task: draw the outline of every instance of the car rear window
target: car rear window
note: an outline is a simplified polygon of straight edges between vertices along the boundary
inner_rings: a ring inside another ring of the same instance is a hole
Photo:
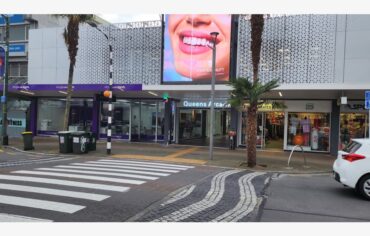
[[[344,152],[351,153],[355,153],[362,145],[360,143],[353,141],[351,141],[343,150]]]

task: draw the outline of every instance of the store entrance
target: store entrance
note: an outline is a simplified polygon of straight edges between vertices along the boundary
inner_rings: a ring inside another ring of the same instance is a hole
[[[257,115],[257,147],[261,148],[272,149],[277,149],[282,150],[284,146],[284,112],[279,112],[275,111],[273,112],[259,112]],[[246,112],[242,112],[242,129],[241,144],[245,146],[246,126]]]
[[[179,144],[209,146],[210,114],[210,109],[180,109],[179,134]],[[225,147],[229,146],[227,133],[230,128],[231,115],[229,109],[215,109],[215,121],[214,125],[215,129],[214,136],[214,146]]]

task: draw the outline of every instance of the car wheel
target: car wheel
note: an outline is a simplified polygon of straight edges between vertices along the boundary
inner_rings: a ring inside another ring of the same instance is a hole
[[[370,175],[365,175],[367,176],[362,177],[359,182],[358,187],[358,191],[362,196],[368,200],[370,200]]]

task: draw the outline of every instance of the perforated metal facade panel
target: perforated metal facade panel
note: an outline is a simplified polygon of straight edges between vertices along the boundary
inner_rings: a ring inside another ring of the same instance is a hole
[[[110,37],[113,48],[113,78],[115,84],[149,84],[153,85],[161,83],[161,64],[162,30],[160,21],[154,21],[150,22],[141,22],[99,26],[100,29]],[[76,83],[108,84],[109,58],[108,42],[104,35],[96,29],[89,26],[82,26],[80,30],[80,44],[77,59],[75,75],[77,80]]]
[[[266,82],[272,79],[280,79],[280,83],[335,83],[334,71],[335,67],[336,18],[336,15],[288,15],[286,16],[270,17],[265,19],[265,26],[263,34],[263,38],[260,69],[260,81]],[[248,15],[240,15],[239,19],[238,34],[237,65],[237,77],[252,77],[252,68],[250,48],[250,24]]]

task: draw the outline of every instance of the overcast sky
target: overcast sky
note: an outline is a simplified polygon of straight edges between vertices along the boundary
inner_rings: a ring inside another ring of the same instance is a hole
[[[156,20],[160,20],[160,15],[158,14],[140,14],[132,15],[114,14],[99,14],[97,15],[111,23],[119,23],[130,22],[145,21]]]

